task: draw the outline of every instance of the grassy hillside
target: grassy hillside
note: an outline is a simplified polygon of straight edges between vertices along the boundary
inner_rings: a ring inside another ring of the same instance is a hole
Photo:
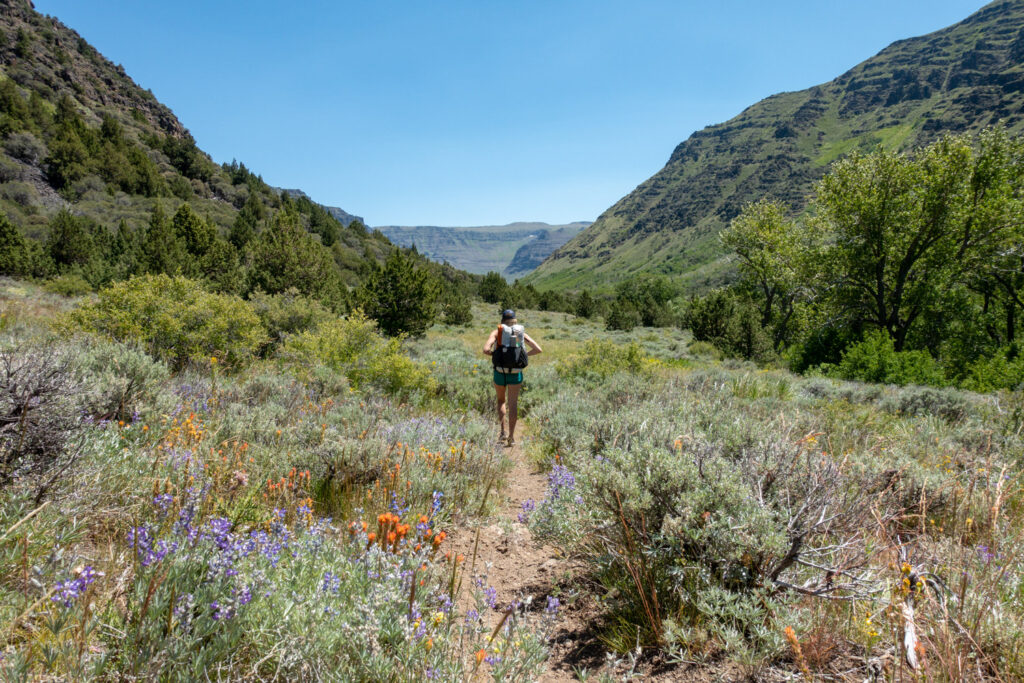
[[[532,270],[550,254],[591,223],[579,222],[563,225],[551,225],[540,222],[517,222],[502,226],[456,227],[420,226],[385,226],[377,228],[388,238],[400,246],[411,247],[414,243],[420,253],[437,262],[447,262],[458,268],[474,273],[500,272],[511,278],[518,277]]]
[[[122,221],[130,232],[142,232],[157,204],[170,217],[184,201],[226,235],[249,201],[253,229],[258,233],[281,207],[280,191],[265,184],[260,177],[239,163],[216,164],[200,149],[174,113],[93,48],[86,40],[54,18],[37,13],[25,0],[4,0],[0,5],[0,210],[27,238],[46,239],[49,221],[63,208],[114,231]],[[334,216],[302,195],[294,202],[303,226],[329,247],[349,286],[355,284],[359,267],[367,259],[381,259],[393,246],[381,235],[367,232],[361,223]]]
[[[554,253],[525,280],[541,288],[593,288],[606,291],[617,281],[642,272],[672,275],[693,290],[715,286],[732,277],[717,236],[746,203],[766,196],[787,201],[796,211],[803,208],[813,183],[823,175],[829,164],[850,151],[881,148],[901,150],[920,145],[950,131],[974,131],[1001,121],[1013,132],[1024,130],[1024,2],[997,0],[960,23],[930,35],[899,41],[832,81],[803,91],[778,94],[751,106],[735,118],[695,133],[676,148],[664,168],[600,216],[596,223]]]

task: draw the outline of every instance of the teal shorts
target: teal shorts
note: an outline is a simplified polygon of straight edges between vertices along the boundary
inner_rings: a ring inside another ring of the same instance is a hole
[[[493,383],[498,386],[517,385],[521,384],[523,381],[523,373],[521,372],[510,374],[503,373],[495,370],[493,374]]]

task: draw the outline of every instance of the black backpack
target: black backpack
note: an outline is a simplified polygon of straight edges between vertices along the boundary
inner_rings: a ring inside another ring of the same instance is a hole
[[[525,333],[521,325],[509,326],[499,325],[495,348],[492,354],[492,364],[494,368],[501,370],[520,370],[528,366],[528,355],[524,340]],[[506,327],[510,330],[508,335],[511,339],[512,345],[502,345]]]

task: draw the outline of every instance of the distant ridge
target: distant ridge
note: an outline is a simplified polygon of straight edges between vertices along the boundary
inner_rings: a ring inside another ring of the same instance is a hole
[[[435,261],[449,263],[458,268],[475,273],[499,272],[511,279],[524,275],[541,263],[549,254],[591,224],[588,220],[553,226],[543,222],[516,222],[499,226],[453,227],[431,226],[381,226],[377,228],[394,243],[408,247],[415,245],[420,253]]]
[[[676,147],[664,168],[602,214],[595,223],[558,250],[525,279],[538,287],[576,289],[587,286],[607,291],[616,281],[644,272],[669,274],[696,291],[720,284],[732,277],[716,236],[747,203],[765,196],[787,201],[796,211],[803,208],[813,185],[835,160],[854,150],[868,150],[878,147],[900,150],[918,146],[948,132],[976,131],[1001,121],[1013,132],[1024,131],[1024,1],[998,0],[958,24],[925,36],[900,41],[830,82],[798,92],[783,93],[763,99],[729,121],[700,130]]]

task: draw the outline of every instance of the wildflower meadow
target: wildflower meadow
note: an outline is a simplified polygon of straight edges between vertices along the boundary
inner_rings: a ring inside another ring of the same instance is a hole
[[[477,351],[487,331],[439,324],[417,340],[386,341],[362,315],[310,319],[306,327],[271,339],[247,311],[234,321],[175,328],[189,354],[169,353],[135,315],[161,295],[134,280],[112,298],[72,300],[5,279],[0,337],[0,670],[5,680],[175,680],[498,681],[710,677],[728,680],[1012,680],[1024,675],[1020,508],[1024,405],[1020,392],[977,394],[950,389],[872,385],[791,374],[713,355],[674,328],[645,328],[616,333],[569,314],[523,311],[521,318],[546,351],[528,370],[519,408],[525,425],[523,451],[497,447],[489,364]],[[560,569],[545,584],[511,590],[493,564],[476,556],[482,535],[528,533]],[[544,479],[541,494],[508,500],[515,466]],[[246,327],[229,355],[218,354],[218,342],[237,323]],[[604,653],[597,666],[571,658],[588,648]],[[178,304],[204,316],[202,297]],[[209,309],[223,317],[245,302]]]

